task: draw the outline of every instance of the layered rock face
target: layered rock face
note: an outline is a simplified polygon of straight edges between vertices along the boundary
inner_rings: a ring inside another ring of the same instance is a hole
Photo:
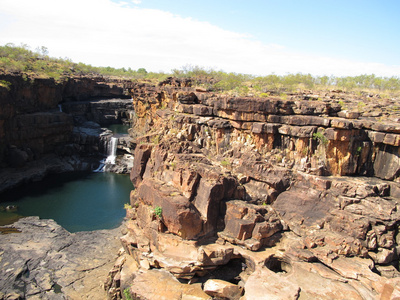
[[[136,188],[131,194],[131,207],[127,211],[127,233],[121,239],[125,252],[116,263],[106,284],[110,298],[117,299],[128,294],[139,299],[208,299],[215,297],[230,299],[333,299],[394,299],[400,295],[398,266],[399,248],[399,148],[400,126],[396,123],[383,123],[357,118],[359,114],[342,111],[340,105],[334,101],[286,100],[272,97],[259,99],[223,96],[190,87],[189,81],[170,80],[158,86],[139,84],[131,90],[136,118],[130,133],[137,143],[131,179]]]
[[[105,79],[101,78],[77,77],[61,82],[57,82],[52,79],[43,79],[39,78],[31,79],[20,76],[6,75],[0,75],[0,79],[9,83],[9,87],[0,87],[0,165],[5,171],[4,176],[0,175],[0,191],[17,185],[21,182],[40,179],[49,172],[53,172],[89,169],[93,167],[91,162],[86,162],[79,157],[100,154],[106,151],[110,135],[100,128],[115,123],[122,123],[123,119],[130,119],[131,100],[126,100],[128,89],[134,84],[130,81]],[[96,157],[94,163],[99,162]],[[23,173],[28,174],[24,178]],[[120,98],[111,100],[109,98]]]

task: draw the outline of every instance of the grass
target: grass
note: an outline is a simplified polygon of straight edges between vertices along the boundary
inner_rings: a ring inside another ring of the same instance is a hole
[[[208,90],[238,96],[243,96],[251,94],[255,96],[266,97],[270,95],[280,95],[283,99],[287,98],[287,93],[313,90],[318,91],[339,90],[356,93],[360,95],[371,94],[379,94],[385,98],[396,97],[400,96],[400,78],[395,76],[389,77],[380,77],[373,74],[341,77],[329,76],[313,76],[309,74],[295,73],[297,74],[256,76],[249,74],[219,71],[196,66],[187,65],[179,69],[174,69],[171,73],[157,72],[148,72],[143,67],[136,70],[129,68],[97,67],[82,63],[76,63],[67,58],[59,58],[49,57],[47,47],[40,47],[34,51],[30,50],[28,45],[23,44],[19,46],[12,44],[0,45],[0,73],[18,73],[30,77],[40,77],[53,78],[60,81],[72,76],[104,76],[115,77],[133,80],[162,81],[171,76],[179,78],[191,78],[192,85],[206,88]]]

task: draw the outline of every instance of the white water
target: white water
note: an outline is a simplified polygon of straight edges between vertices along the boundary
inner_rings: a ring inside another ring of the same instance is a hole
[[[105,162],[106,164],[106,159],[102,159],[104,160],[101,160],[98,168],[94,170],[93,171],[93,172],[98,173],[104,172]]]
[[[108,144],[108,156],[106,160],[106,164],[110,164],[114,165],[115,163],[116,157],[116,153],[118,141],[118,138],[114,137],[111,137],[111,139],[109,143]]]

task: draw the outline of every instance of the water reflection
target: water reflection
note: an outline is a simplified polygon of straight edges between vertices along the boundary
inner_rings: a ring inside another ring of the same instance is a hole
[[[128,176],[111,173],[92,173],[79,172],[75,173],[70,173],[54,175],[40,182],[28,184],[21,188],[1,195],[1,200],[0,205],[4,207],[8,205],[17,205],[18,209],[16,213],[1,212],[0,217],[0,224],[8,222],[20,216],[38,216],[41,218],[50,218],[55,220],[62,226],[71,232],[113,228],[119,226],[125,214],[123,207],[125,203],[129,202],[129,193],[133,187]]]

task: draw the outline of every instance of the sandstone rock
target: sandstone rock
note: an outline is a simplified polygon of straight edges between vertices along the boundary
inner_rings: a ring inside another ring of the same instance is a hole
[[[233,200],[226,202],[227,206],[225,216],[225,227],[224,231],[218,233],[221,238],[225,239],[234,244],[244,245],[249,249],[255,251],[259,249],[264,245],[268,244],[268,238],[283,229],[283,226],[274,211],[267,211],[267,209],[260,206],[245,203],[244,201]]]
[[[217,297],[225,299],[238,299],[241,295],[242,291],[240,287],[236,285],[222,280],[214,279],[210,279],[205,282],[204,287],[204,292],[209,295],[215,297]]]
[[[160,182],[146,178],[140,185],[138,188],[138,196],[144,203],[153,207],[154,208],[158,206],[162,209],[162,218],[163,222],[170,232],[187,239],[192,239],[197,237],[202,231],[202,221],[198,212],[186,197],[180,195],[178,191],[170,186],[164,185]]]
[[[266,268],[257,268],[255,272],[249,276],[248,280],[245,284],[245,292],[243,298],[244,300],[257,299],[263,300],[282,299],[296,299],[300,296],[300,292],[301,288],[297,285],[285,279],[285,277],[278,275],[271,271]]]
[[[378,148],[377,153],[374,164],[374,168],[375,176],[387,180],[391,180],[395,179],[398,175],[400,168],[400,159],[398,153],[398,151],[394,148],[390,146],[385,146]]]
[[[284,221],[288,224],[290,228],[299,234],[306,228],[321,226],[329,211],[333,208],[335,204],[333,199],[329,197],[322,199],[321,192],[316,190],[300,188],[293,188],[288,191],[281,193],[273,204],[273,206],[281,216],[283,216]]]
[[[256,204],[271,204],[275,201],[277,196],[278,196],[278,192],[273,188],[271,186],[264,182],[251,179],[249,181],[242,185],[245,187],[246,196],[246,200],[249,200],[251,203]]]
[[[390,280],[385,284],[382,292],[381,299],[387,299],[394,300],[400,297],[400,290],[399,286],[400,286],[399,278],[395,278],[391,280]]]
[[[154,269],[135,274],[136,276],[132,283],[130,290],[131,295],[136,299],[146,299],[150,300],[155,299],[169,299],[210,299],[210,297],[201,290],[201,286],[197,285],[188,285],[182,284],[174,277],[166,271]]]
[[[135,186],[139,185],[138,184],[142,179],[146,166],[148,159],[150,158],[152,147],[151,145],[140,145],[140,146],[136,148],[134,156],[135,157],[133,166],[131,170],[130,177],[131,180],[134,185]]]
[[[30,217],[19,220],[11,226],[18,229],[20,233],[0,235],[0,291],[6,295],[11,294],[17,295],[21,298],[37,299],[82,299],[86,298],[101,299],[106,297],[105,293],[102,289],[101,285],[114,262],[115,257],[120,247],[118,239],[119,229],[88,232],[80,232],[71,234],[51,220],[40,220],[36,217]]]
[[[204,265],[208,266],[213,265],[224,265],[228,263],[233,257],[234,253],[234,249],[228,245],[227,246],[214,244],[210,244],[199,247],[197,261]]]
[[[200,213],[205,221],[204,226],[204,233],[207,234],[215,230],[217,225],[217,219],[219,215],[220,202],[224,195],[224,186],[219,183],[215,184],[208,182],[204,179],[200,179],[199,186],[198,184],[197,194],[193,201],[194,205]]]

